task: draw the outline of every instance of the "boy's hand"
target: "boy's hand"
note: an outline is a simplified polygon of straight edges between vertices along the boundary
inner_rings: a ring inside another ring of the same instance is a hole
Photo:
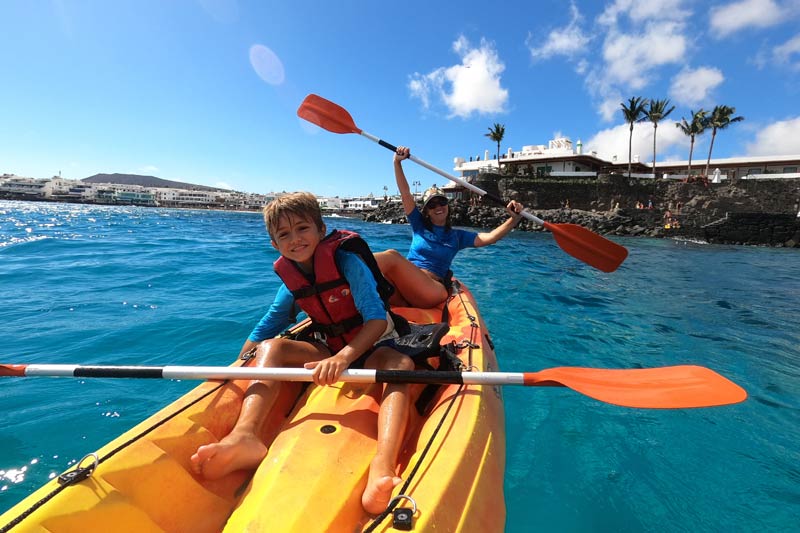
[[[337,382],[342,372],[348,368],[350,362],[342,355],[338,354],[319,361],[309,362],[304,364],[304,368],[314,370],[312,375],[314,383],[318,385],[331,385]]]

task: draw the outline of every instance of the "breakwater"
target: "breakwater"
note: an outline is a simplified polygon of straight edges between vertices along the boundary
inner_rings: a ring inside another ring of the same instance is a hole
[[[783,247],[800,247],[800,180],[791,179],[771,180],[742,180],[719,184],[702,181],[678,182],[669,180],[635,179],[614,175],[592,179],[566,178],[512,178],[494,174],[482,174],[474,182],[478,187],[504,198],[521,201],[535,215],[550,222],[578,224],[604,235],[685,238],[720,244],[761,245]],[[485,228],[495,227],[507,217],[502,207],[484,205],[475,197],[464,194],[452,203],[452,218],[455,225]],[[405,223],[405,217],[399,204],[387,204],[364,216],[366,221]],[[527,231],[542,231],[538,225],[523,219],[518,228]]]

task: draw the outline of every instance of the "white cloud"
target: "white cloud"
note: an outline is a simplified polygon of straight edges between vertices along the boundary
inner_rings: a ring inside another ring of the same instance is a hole
[[[233,190],[232,186],[226,182],[222,181],[218,182],[216,182],[214,186],[218,188],[229,190]]]
[[[620,19],[625,16],[635,23],[639,23],[651,20],[684,20],[690,13],[682,7],[683,0],[618,0],[608,5],[598,19],[598,23],[608,26],[614,26],[620,23]]]
[[[594,100],[598,114],[608,122],[618,115],[623,97],[639,94],[658,79],[660,74],[670,67],[677,69],[685,66],[689,55],[692,38],[687,26],[693,14],[689,0],[611,0],[594,22],[594,27],[585,29],[581,14],[574,3],[570,4],[570,22],[565,26],[551,31],[544,43],[538,47],[531,46],[532,39],[530,34],[526,42],[534,60],[546,60],[560,55],[574,60],[574,72],[583,77],[586,88]],[[700,87],[704,96],[721,81],[695,79],[692,88],[697,95]],[[602,40],[602,46],[590,48],[589,43],[594,40]]]
[[[713,36],[721,38],[749,27],[763,28],[775,25],[784,21],[784,11],[774,0],[742,0],[725,5],[712,7],[709,14],[711,27]]]
[[[682,34],[683,24],[670,22],[648,24],[643,34],[610,33],[603,47],[604,68],[606,75],[613,83],[625,85],[634,90],[640,89],[647,85],[654,69],[669,64],[680,64],[684,59],[687,49],[687,38]]]
[[[628,163],[628,147],[630,131],[630,125],[625,123],[599,132],[583,144],[585,153],[592,151],[596,151],[600,157],[611,160],[616,156],[616,163]],[[657,151],[657,161],[662,162],[666,160],[666,153],[678,151],[684,147],[688,150],[689,139],[675,126],[671,116],[660,122],[657,131],[656,147]],[[632,143],[632,158],[635,162],[637,154],[640,162],[647,163],[652,162],[653,152],[653,135],[654,129],[652,123],[648,122],[636,123],[634,127]]]
[[[779,64],[785,64],[796,70],[800,68],[800,33],[794,37],[781,45],[777,46],[773,49],[773,56]]]
[[[764,155],[789,155],[800,154],[800,116],[776,122],[766,127],[759,129],[754,141],[747,144],[747,155],[755,156]]]
[[[650,25],[643,34],[637,35],[614,32],[608,35],[604,44],[602,64],[588,71],[585,78],[585,84],[597,102],[597,113],[605,120],[610,121],[620,111],[620,104],[623,100],[622,91],[629,95],[637,93],[646,87],[655,76],[654,71],[658,68],[666,65],[683,63],[688,41],[680,32],[683,25],[673,22]]]
[[[158,172],[159,168],[153,165],[145,165],[139,169],[139,172],[147,173],[150,174],[154,174]]]
[[[584,32],[581,28],[580,24],[582,17],[574,2],[570,4],[570,21],[565,27],[552,30],[548,35],[544,44],[538,48],[531,45],[533,39],[533,35],[529,34],[526,44],[528,45],[531,55],[534,60],[546,60],[558,55],[569,57],[574,57],[583,52],[591,39]]]
[[[623,100],[621,94],[607,95],[599,105],[598,112],[604,120],[611,121],[616,114],[621,112],[621,104]]]
[[[585,72],[585,85],[595,100],[598,114],[609,122],[617,115],[623,92],[627,96],[636,95],[653,82],[664,67],[683,65],[689,52],[689,39],[685,23],[692,13],[683,7],[684,0],[617,0],[607,6],[598,18],[596,31],[603,33],[602,59]]]
[[[707,102],[712,91],[724,81],[724,77],[721,71],[717,68],[704,66],[693,69],[689,68],[685,68],[675,76],[673,78],[669,91],[670,97],[674,100],[676,104],[688,106],[698,105]]]
[[[453,44],[453,50],[461,59],[461,63],[448,67],[440,67],[427,74],[414,73],[411,77],[408,87],[412,96],[420,99],[426,110],[434,103],[440,101],[448,108],[450,117],[456,116],[465,118],[474,113],[485,114],[504,112],[508,97],[508,91],[501,86],[500,76],[505,68],[491,42],[482,39],[479,47],[474,48],[464,36],[460,36]]]

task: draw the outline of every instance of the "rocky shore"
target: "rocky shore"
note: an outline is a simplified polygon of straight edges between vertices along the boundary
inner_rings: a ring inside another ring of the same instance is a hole
[[[716,244],[756,245],[800,248],[800,218],[796,217],[800,198],[800,180],[774,180],[720,184],[668,182],[648,180],[629,180],[619,177],[613,177],[581,187],[573,181],[539,183],[529,189],[518,180],[489,175],[497,194],[503,198],[520,200],[536,216],[548,222],[578,224],[602,235],[632,236],[691,239]],[[504,208],[469,204],[475,201],[454,200],[451,204],[453,225],[481,228],[494,228],[508,217]],[[406,223],[400,204],[385,204],[363,217],[365,221],[379,222]],[[542,227],[524,219],[517,228],[524,231],[543,231]],[[544,206],[540,204],[556,203],[555,198],[561,198],[563,203],[569,202],[572,208]],[[636,209],[637,202],[653,203],[653,208]],[[482,184],[476,182],[483,190],[488,190],[485,174]]]

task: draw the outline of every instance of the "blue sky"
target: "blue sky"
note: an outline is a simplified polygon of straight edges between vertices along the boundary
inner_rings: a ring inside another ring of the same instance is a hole
[[[316,93],[347,108],[359,127],[392,143],[410,145],[416,156],[451,173],[454,158],[495,152],[495,145],[483,135],[495,121],[506,126],[502,151],[565,136],[602,155],[627,160],[628,130],[619,108],[629,97],[668,98],[677,108],[658,128],[658,160],[687,160],[689,140],[671,124],[701,107],[732,105],[745,120],[717,134],[714,157],[800,154],[800,0],[681,1],[659,0],[496,2],[401,2],[302,0],[287,2],[219,0],[6,0],[0,6],[4,45],[0,49],[0,172],[36,177],[62,176],[77,179],[100,173],[136,173],[251,192],[306,190],[322,195],[383,194],[383,186],[394,192],[390,152],[358,136],[330,134],[297,118],[296,109],[307,93]],[[651,160],[653,125],[645,123],[635,125],[634,153]],[[410,163],[408,176],[426,186],[444,179]],[[705,160],[711,136],[703,135],[696,145],[694,160]]]

